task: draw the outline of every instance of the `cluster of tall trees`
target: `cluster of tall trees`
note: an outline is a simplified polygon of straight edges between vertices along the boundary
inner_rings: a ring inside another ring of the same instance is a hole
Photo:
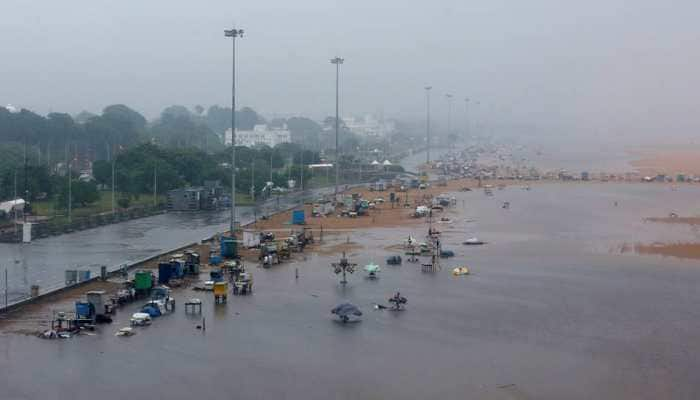
[[[64,113],[50,113],[45,117],[24,109],[17,113],[0,106],[0,144],[21,146],[33,163],[51,165],[70,157],[79,157],[94,160],[110,160],[115,149],[124,148],[145,142],[153,142],[170,147],[194,147],[205,150],[215,150],[221,148],[221,136],[226,129],[230,127],[231,117],[230,109],[212,106],[206,114],[202,106],[196,106],[194,112],[183,106],[171,106],[163,110],[159,118],[149,123],[143,115],[124,105],[119,104],[106,107],[100,115],[83,112],[74,117]],[[266,121],[251,108],[244,108],[237,112],[237,129],[251,129],[256,124]]]
[[[176,105],[164,109],[158,118],[150,122],[138,112],[124,105],[117,104],[105,107],[99,115],[83,112],[73,117],[64,113],[53,113],[43,116],[24,109],[16,113],[0,106],[0,199],[12,198],[15,194],[33,200],[52,198],[62,204],[66,202],[66,161],[80,166],[92,161],[95,184],[110,188],[112,180],[112,162],[114,162],[116,189],[130,196],[153,192],[154,174],[157,174],[157,192],[162,193],[173,188],[189,185],[200,185],[206,180],[219,180],[226,186],[230,185],[230,150],[224,149],[222,135],[231,126],[231,108],[217,106],[188,108]],[[301,173],[308,182],[308,169],[299,166],[319,162],[321,153],[332,154],[335,145],[334,120],[331,116],[320,124],[303,116],[267,121],[252,109],[246,107],[236,111],[237,130],[251,130],[256,124],[267,123],[273,126],[287,125],[293,142],[274,147],[237,148],[237,190],[248,193],[253,185],[258,192],[271,179],[277,186],[285,186],[288,179],[299,180]],[[358,148],[360,142],[341,121],[341,149],[350,154]],[[78,193],[90,192],[94,189],[80,183],[74,166],[73,177]],[[76,205],[94,200],[94,195],[90,193],[77,200]]]

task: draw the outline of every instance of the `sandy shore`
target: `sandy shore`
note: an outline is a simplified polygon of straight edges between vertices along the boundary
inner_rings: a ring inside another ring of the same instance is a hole
[[[690,225],[692,226],[696,225],[700,225],[700,217],[692,216],[694,217],[672,217],[650,217],[645,219],[646,221],[651,222],[661,223],[678,224]]]
[[[632,247],[635,253],[645,255],[653,255],[686,259],[700,259],[700,243],[663,243],[641,244],[639,243],[632,246],[623,246],[623,252],[630,251]]]
[[[371,200],[380,197],[384,199],[385,203],[377,203],[375,208],[369,210],[369,215],[355,218],[339,217],[334,214],[324,217],[311,217],[312,206],[308,204],[304,206],[306,218],[306,227],[311,228],[315,233],[323,228],[324,233],[340,233],[344,231],[376,227],[392,227],[425,222],[425,218],[414,218],[412,214],[417,206],[430,204],[432,198],[443,193],[453,193],[466,188],[474,190],[478,189],[478,182],[470,179],[451,180],[444,186],[433,185],[425,189],[410,189],[406,192],[396,192],[396,196],[401,200],[393,205],[388,202],[391,190],[379,192],[372,192],[365,188],[348,189],[347,194],[360,194],[363,198]],[[245,228],[263,231],[269,231],[301,228],[290,224],[292,211],[287,211],[275,215],[267,220],[262,220]],[[491,183],[495,184],[512,185],[515,181],[499,181]],[[404,206],[407,202],[408,206]]]
[[[638,254],[666,256],[687,259],[700,259],[700,243],[690,242],[684,243],[651,243],[649,244],[637,243],[633,245],[626,244],[622,246],[621,251],[622,253],[633,251]],[[645,218],[645,221],[657,223],[670,224],[679,224],[683,225],[696,226],[700,225],[700,217],[693,216],[691,217],[681,217],[683,216],[673,217],[653,217]]]
[[[694,145],[689,145],[684,147],[672,148],[648,149],[633,150],[629,152],[637,159],[629,163],[642,174],[652,176],[658,174],[674,175],[679,173],[688,174],[696,174],[700,175],[700,146]]]

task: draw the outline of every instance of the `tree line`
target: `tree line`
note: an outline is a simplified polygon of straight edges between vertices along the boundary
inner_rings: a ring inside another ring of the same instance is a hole
[[[231,108],[213,106],[206,110],[200,105],[192,109],[177,105],[165,108],[158,118],[150,122],[138,112],[124,105],[118,104],[105,107],[100,115],[82,112],[74,117],[64,113],[52,113],[42,116],[25,109],[16,113],[0,106],[0,199],[13,198],[16,194],[29,200],[54,199],[59,207],[65,207],[67,200],[66,184],[67,160],[73,165],[74,203],[79,206],[96,200],[94,193],[98,187],[111,188],[113,163],[114,161],[116,189],[127,197],[153,192],[154,174],[157,174],[157,193],[163,193],[177,187],[202,185],[205,180],[218,180],[230,190],[230,150],[222,145],[222,135],[231,125]],[[263,146],[256,149],[237,146],[237,191],[248,193],[253,185],[258,193],[270,179],[276,186],[285,186],[289,178],[299,180],[301,173],[308,183],[309,170],[298,165],[320,162],[322,154],[332,155],[335,144],[334,118],[329,117],[320,124],[308,118],[296,117],[267,121],[251,108],[245,107],[236,112],[237,130],[251,130],[256,124],[267,123],[275,128],[285,124],[290,131],[292,142],[279,145],[273,149]],[[360,139],[351,133],[341,120],[341,147],[346,155],[342,162],[349,164],[353,162],[353,152],[360,147]],[[83,182],[79,177],[79,169],[91,163],[95,182]]]

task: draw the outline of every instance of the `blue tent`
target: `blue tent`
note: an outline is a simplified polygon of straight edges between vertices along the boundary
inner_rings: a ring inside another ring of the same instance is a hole
[[[145,313],[149,314],[152,318],[161,316],[161,312],[157,306],[147,305],[142,310],[143,313]]]

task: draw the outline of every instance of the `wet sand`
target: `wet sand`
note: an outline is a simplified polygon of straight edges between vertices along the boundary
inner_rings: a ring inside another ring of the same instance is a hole
[[[426,189],[410,189],[405,192],[395,192],[399,202],[392,205],[389,201],[390,193],[394,190],[379,191],[370,191],[365,188],[357,188],[349,190],[345,194],[359,194],[370,201],[379,197],[384,198],[384,203],[377,203],[375,208],[369,210],[369,215],[355,218],[340,217],[336,214],[332,214],[322,217],[311,217],[312,205],[305,205],[306,222],[305,227],[311,228],[316,232],[323,228],[324,233],[341,233],[349,230],[384,227],[384,228],[419,224],[424,222],[426,218],[414,218],[413,213],[418,205],[428,205],[433,197],[444,193],[454,195],[464,188],[468,188],[481,194],[476,180],[468,179],[449,180],[446,186],[431,185]],[[300,226],[294,226],[290,224],[293,211],[287,211],[273,216],[267,220],[260,220],[246,228],[264,231],[300,229]],[[524,184],[520,182],[502,180],[490,182],[484,180],[483,184],[504,185]],[[443,214],[435,213],[433,218],[437,221]],[[444,214],[449,214],[449,208]]]
[[[700,259],[700,243],[654,243],[650,244],[634,244],[634,251],[640,254],[655,255],[667,256],[685,259]]]
[[[674,224],[680,224],[689,225],[693,226],[700,225],[700,217],[648,217],[645,221],[652,222]]]
[[[621,247],[621,252],[626,252],[633,251],[639,254],[652,255],[658,255],[666,257],[673,257],[685,259],[700,259],[700,242],[684,242],[680,243],[658,242],[646,243],[626,244]],[[645,221],[655,223],[687,226],[694,230],[700,223],[700,217],[672,217],[651,217],[645,218]]]
[[[688,174],[696,174],[700,175],[700,148],[696,145],[689,145],[681,148],[670,148],[662,146],[658,149],[650,149],[634,150],[629,152],[637,159],[629,163],[642,174],[653,176],[660,174],[674,175],[679,173]]]

